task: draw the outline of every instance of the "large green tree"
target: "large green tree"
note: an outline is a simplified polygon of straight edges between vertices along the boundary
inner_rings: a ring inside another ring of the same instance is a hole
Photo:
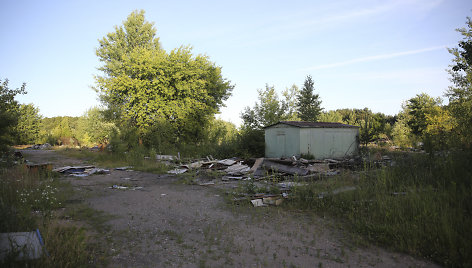
[[[262,129],[266,126],[273,124],[285,119],[284,115],[286,111],[282,103],[279,99],[278,95],[274,87],[266,84],[265,89],[258,89],[258,102],[256,102],[253,108],[245,107],[244,111],[241,115],[243,122],[244,127],[252,129]]]
[[[29,144],[36,143],[39,139],[40,126],[42,117],[39,113],[39,109],[32,104],[21,104],[18,108],[18,122],[15,128],[16,135],[16,144]]]
[[[410,99],[406,103],[405,112],[408,113],[408,119],[407,123],[410,127],[414,135],[421,137],[426,129],[428,124],[427,121],[427,115],[431,113],[435,107],[441,106],[441,102],[440,98],[434,98],[425,93],[421,93]]]
[[[459,42],[458,47],[449,49],[449,52],[454,56],[453,63],[450,67],[449,73],[451,76],[450,80],[453,84],[446,93],[446,95],[449,99],[449,107],[453,117],[458,121],[454,129],[460,138],[462,143],[469,148],[472,147],[472,133],[471,129],[472,123],[472,21],[470,17],[467,16],[466,27],[458,29],[456,30],[461,34],[463,39]]]
[[[8,79],[6,79],[2,82],[0,79],[0,152],[7,150],[8,146],[14,143],[15,126],[17,125],[18,119],[18,109],[19,105],[17,101],[15,100],[15,96],[19,94],[26,94],[26,89],[25,91],[26,84],[23,84],[20,88],[16,89],[10,89]]]
[[[121,27],[115,27],[115,32],[109,34],[100,41],[100,46],[97,50],[97,55],[103,64],[100,69],[104,74],[96,77],[96,89],[99,93],[101,100],[106,107],[108,116],[116,120],[119,124],[136,129],[140,136],[145,136],[154,131],[159,131],[159,125],[164,124],[172,128],[172,133],[168,139],[194,141],[202,138],[204,128],[214,114],[218,112],[224,101],[230,96],[233,86],[221,74],[221,68],[212,63],[207,56],[199,55],[193,56],[190,47],[181,47],[168,53],[161,48],[153,24],[146,21],[144,15],[144,11],[133,11]]]
[[[312,78],[309,74],[304,81],[304,85],[302,89],[299,93],[297,97],[298,117],[303,121],[307,121],[316,122],[319,118],[322,110],[321,106],[321,102],[319,94],[315,94],[314,82],[313,82]]]

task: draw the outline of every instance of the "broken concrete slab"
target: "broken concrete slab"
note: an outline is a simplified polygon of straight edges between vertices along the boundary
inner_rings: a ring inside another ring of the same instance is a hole
[[[38,228],[36,231],[30,232],[24,232],[2,233],[0,235],[0,261],[8,257],[14,257],[18,261],[30,260],[39,259],[46,250],[42,248],[45,246]]]
[[[249,166],[241,164],[242,163],[237,163],[237,164],[230,166],[226,169],[224,170],[227,174],[232,175],[242,175],[248,172],[249,172],[250,169]]]
[[[271,161],[267,160],[265,160],[262,165],[265,169],[270,170],[277,172],[281,172],[293,175],[296,175],[303,176],[308,174],[308,170],[306,169],[293,166],[289,166]]]
[[[84,169],[88,169],[95,168],[95,166],[94,166],[88,165],[90,166],[70,166],[60,167],[52,170],[52,171],[62,173],[71,172],[69,173],[78,172],[82,172],[86,170]]]
[[[65,167],[57,168],[53,170],[53,171],[69,175],[70,176],[80,177],[84,177],[96,174],[107,174],[111,171],[107,169],[97,168],[93,166],[67,166]]]

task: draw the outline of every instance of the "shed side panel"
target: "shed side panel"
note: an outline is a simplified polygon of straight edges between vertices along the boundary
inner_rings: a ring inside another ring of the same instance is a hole
[[[288,157],[294,155],[299,155],[300,141],[299,128],[286,125],[282,124],[279,124],[265,129],[265,157]]]
[[[358,128],[310,128],[307,134],[307,138],[309,151],[307,151],[317,159],[332,158],[340,158],[357,153],[358,144],[357,143],[357,138]]]

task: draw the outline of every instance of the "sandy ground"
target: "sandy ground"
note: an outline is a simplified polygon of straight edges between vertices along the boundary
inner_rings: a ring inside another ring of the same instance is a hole
[[[99,211],[111,216],[107,223],[109,230],[102,233],[101,240],[103,247],[102,251],[109,256],[108,266],[113,267],[372,267],[435,267],[432,263],[374,246],[362,247],[355,245],[332,220],[319,217],[314,214],[288,211],[280,207],[262,207],[254,208],[248,205],[237,206],[225,202],[223,192],[213,187],[179,184],[179,178],[165,174],[159,175],[135,171],[120,171],[112,170],[110,175],[95,175],[81,178],[69,177],[61,178],[70,181],[82,202]],[[53,151],[43,150],[22,150],[27,160],[37,163],[51,162],[56,167],[85,164],[79,160],[67,158]],[[108,188],[115,184],[144,187],[136,190],[121,190]]]

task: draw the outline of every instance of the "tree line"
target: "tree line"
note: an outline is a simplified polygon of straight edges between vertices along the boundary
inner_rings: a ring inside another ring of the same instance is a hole
[[[429,150],[441,150],[453,147],[471,148],[472,140],[470,128],[472,124],[471,68],[472,48],[471,19],[467,18],[466,28],[457,29],[463,36],[457,47],[448,50],[454,57],[449,70],[452,84],[445,93],[449,104],[443,105],[440,97],[432,97],[424,93],[417,94],[403,103],[401,112],[394,116],[373,112],[369,109],[341,109],[326,111],[321,107],[322,102],[311,76],[307,76],[301,89],[295,84],[284,90],[280,97],[274,87],[267,85],[258,91],[258,98],[252,107],[246,107],[241,113],[242,124],[239,129],[233,124],[214,118],[231,94],[235,85],[221,75],[221,68],[204,55],[194,55],[191,48],[183,46],[168,52],[161,47],[154,25],[146,20],[143,11],[133,11],[121,25],[100,40],[96,54],[102,64],[99,69],[100,74],[95,76],[95,88],[103,108],[91,108],[81,117],[69,117],[42,118],[34,104],[19,104],[15,99],[15,95],[27,93],[25,85],[18,89],[9,89],[7,79],[0,81],[0,143],[3,149],[9,144],[42,143],[47,142],[52,144],[88,146],[99,143],[112,144],[111,148],[127,150],[140,146],[162,152],[192,146],[198,150],[207,147],[217,148],[221,153],[258,156],[264,154],[264,143],[263,128],[282,120],[337,122],[360,126],[359,140],[363,144],[374,142],[406,147],[423,146]]]

